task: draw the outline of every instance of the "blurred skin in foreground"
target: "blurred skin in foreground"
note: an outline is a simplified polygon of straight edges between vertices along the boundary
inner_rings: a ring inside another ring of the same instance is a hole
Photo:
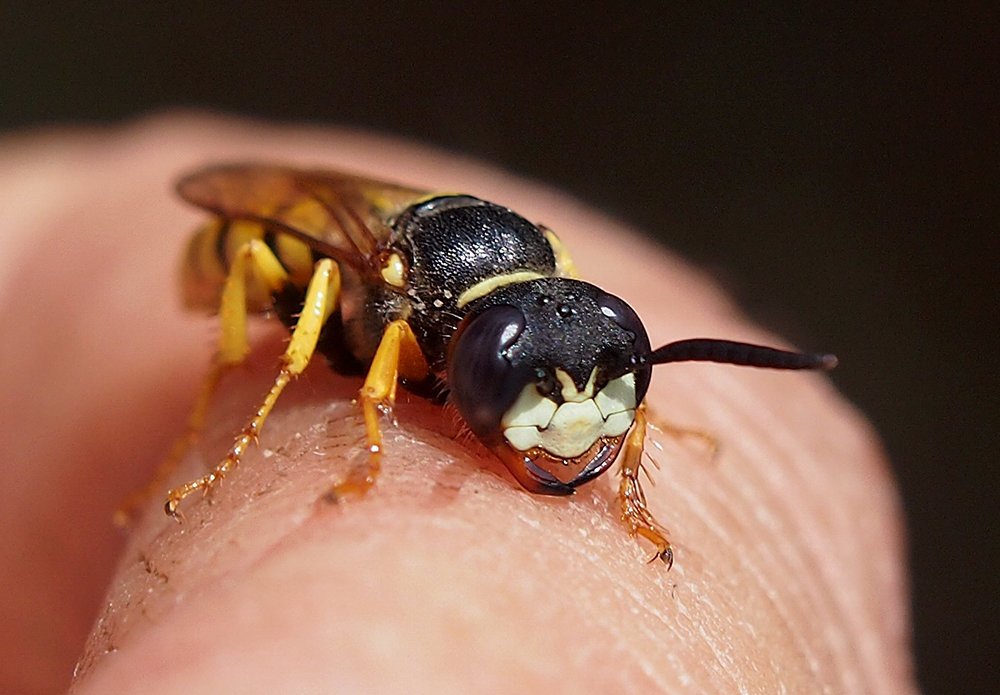
[[[360,382],[334,375],[319,360],[286,392],[255,448],[211,498],[186,500],[180,526],[162,514],[159,496],[128,535],[109,522],[120,499],[147,480],[181,428],[214,346],[215,321],[180,311],[175,272],[186,237],[203,216],[179,203],[170,190],[177,175],[212,161],[254,159],[348,170],[432,189],[461,190],[511,207],[561,234],[584,278],[627,300],[643,318],[654,346],[685,337],[709,336],[781,344],[747,323],[708,279],[616,223],[549,189],[451,155],[355,132],[285,128],[173,115],[108,132],[48,132],[0,142],[0,219],[6,248],[0,263],[4,339],[0,344],[0,439],[3,443],[0,561],[1,691],[58,692],[68,687],[77,664],[74,692],[538,691],[606,691],[911,692],[912,680],[898,499],[876,440],[866,424],[822,377],[709,365],[670,365],[656,369],[648,397],[654,425],[647,444],[655,486],[645,486],[651,511],[671,529],[677,559],[673,571],[643,563],[650,549],[627,537],[616,517],[614,471],[565,500],[529,495],[440,409],[400,392],[396,427],[386,423],[383,474],[367,498],[330,506],[316,503],[319,495],[361,461],[362,427],[352,399]],[[182,464],[176,482],[194,477],[213,464],[269,385],[286,335],[275,320],[255,327],[253,358],[224,380],[203,437]],[[655,427],[656,421],[710,431],[721,446],[713,461],[698,439],[678,439]]]

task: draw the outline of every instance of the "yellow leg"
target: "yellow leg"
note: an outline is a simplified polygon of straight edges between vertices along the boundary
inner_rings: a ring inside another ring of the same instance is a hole
[[[718,450],[718,443],[715,437],[710,433],[704,430],[680,427],[656,418],[654,421],[649,423],[649,427],[661,431],[666,434],[677,439],[689,438],[693,438],[701,440],[708,451],[708,455],[710,460],[714,458]]]
[[[364,419],[368,452],[367,464],[362,470],[354,472],[344,481],[334,486],[327,495],[328,500],[334,501],[345,495],[366,493],[373,485],[381,469],[382,438],[379,422],[380,411],[390,410],[394,404],[399,376],[419,381],[427,377],[429,369],[413,333],[408,324],[402,320],[396,320],[386,327],[359,395]]]
[[[249,352],[246,330],[248,309],[247,298],[247,284],[257,283],[256,291],[270,293],[282,288],[288,280],[287,273],[267,245],[258,239],[252,239],[237,250],[223,285],[220,301],[220,342],[211,368],[200,389],[182,435],[175,440],[168,455],[160,465],[147,485],[128,496],[115,512],[114,523],[122,528],[131,524],[140,508],[163,487],[204,427],[208,411],[218,385],[225,373],[244,361]]]
[[[187,496],[198,490],[207,491],[238,465],[249,446],[256,440],[267,418],[285,387],[295,377],[303,372],[313,354],[323,325],[335,307],[339,296],[340,279],[337,265],[331,259],[322,259],[316,263],[314,272],[308,287],[303,309],[281,362],[281,368],[271,388],[251,419],[236,438],[225,458],[209,473],[172,490],[166,495],[165,512],[176,517],[179,504]],[[224,324],[223,358],[246,354],[246,340],[245,333],[240,336],[236,330],[228,330]],[[262,270],[258,267],[254,267],[256,273]]]
[[[197,439],[204,426],[206,415],[220,379],[229,366],[216,362],[203,382],[186,425],[184,434],[175,439],[167,456],[158,467],[150,481],[143,487],[133,492],[123,501],[115,512],[113,520],[116,526],[123,528],[130,526],[137,516],[139,511],[151,497],[160,492],[177,467],[180,461]]]
[[[659,559],[665,563],[669,569],[673,563],[673,554],[666,529],[657,522],[648,509],[645,496],[639,479],[640,473],[645,471],[642,459],[646,429],[646,421],[645,406],[640,406],[636,412],[635,422],[623,447],[619,491],[619,499],[621,506],[621,517],[630,536],[641,536],[653,544],[657,550],[650,560]]]
[[[248,287],[253,287],[256,294],[271,294],[283,288],[289,279],[284,268],[267,245],[258,239],[254,239],[241,246],[233,260],[222,291],[219,314],[221,327],[220,342],[217,362],[223,365],[234,365],[242,363],[250,351],[247,335],[248,299]]]

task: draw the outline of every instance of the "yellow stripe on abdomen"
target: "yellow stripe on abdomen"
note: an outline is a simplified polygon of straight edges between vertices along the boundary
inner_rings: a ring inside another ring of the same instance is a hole
[[[228,266],[219,256],[220,238],[225,232],[225,225],[221,220],[215,219],[200,227],[191,238],[184,255],[181,270],[181,285],[183,304],[190,309],[212,311],[217,309]]]
[[[227,222],[220,219],[214,219],[197,230],[189,242],[181,270],[182,295],[184,304],[189,309],[213,312],[218,310],[223,287],[233,262],[240,250],[252,241],[259,240],[267,244],[288,274],[290,283],[304,289],[308,284],[313,272],[314,256],[308,244],[290,235],[266,231],[260,224],[244,221]],[[251,273],[246,280],[246,294],[247,310],[252,313],[269,310],[272,303],[272,289]]]
[[[314,271],[314,257],[309,245],[292,235],[278,233],[273,236],[273,243],[268,243],[288,274],[292,284],[303,288],[307,287]]]

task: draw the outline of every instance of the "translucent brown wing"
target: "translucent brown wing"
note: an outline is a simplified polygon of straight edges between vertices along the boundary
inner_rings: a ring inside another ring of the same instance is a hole
[[[300,238],[316,251],[364,272],[370,272],[377,266],[376,251],[391,235],[390,220],[427,193],[423,191],[343,173],[319,170],[301,170],[288,167],[249,163],[211,166],[184,177],[177,184],[178,194],[187,201],[225,219],[253,221]]]

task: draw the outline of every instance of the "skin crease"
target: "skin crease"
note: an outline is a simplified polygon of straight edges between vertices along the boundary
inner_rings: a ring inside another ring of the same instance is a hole
[[[181,526],[162,515],[159,496],[129,535],[109,523],[118,500],[147,480],[182,425],[214,345],[215,321],[180,311],[175,274],[186,236],[202,218],[171,195],[171,182],[181,173],[214,160],[263,159],[359,171],[401,182],[472,193],[505,204],[559,232],[585,278],[626,299],[644,319],[654,346],[685,337],[711,336],[781,344],[747,322],[706,278],[614,222],[559,194],[485,166],[398,141],[345,131],[281,127],[172,114],[109,131],[44,132],[0,142],[3,318],[0,438],[5,444],[0,549],[2,692],[57,692],[66,688],[79,658],[73,693],[468,691],[913,692],[899,500],[875,436],[822,376],[703,365],[657,367],[648,398],[653,420],[708,430],[722,447],[713,461],[698,440],[652,431],[646,447],[658,468],[646,490],[652,512],[671,530],[677,559],[673,570],[643,563],[651,549],[627,537],[616,516],[614,472],[563,500],[529,495],[478,444],[459,434],[452,415],[404,393],[385,434],[384,472],[370,496],[330,507],[315,500],[358,459],[362,429],[350,400],[360,384],[314,363],[279,403],[256,448],[208,501],[195,496],[185,501]],[[269,385],[286,335],[271,321],[254,327],[253,358],[224,381],[203,437],[174,480],[196,476],[219,457]]]

